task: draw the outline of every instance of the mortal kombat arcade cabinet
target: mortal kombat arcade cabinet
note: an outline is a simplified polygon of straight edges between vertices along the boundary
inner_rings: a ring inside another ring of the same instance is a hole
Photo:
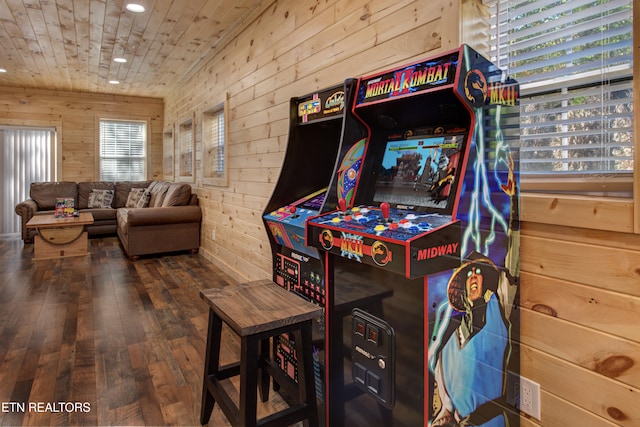
[[[289,178],[285,169],[264,216],[274,248],[274,281],[291,289],[302,288],[301,293],[325,305],[324,380],[325,423],[331,426],[362,426],[475,425],[492,426],[519,425],[519,416],[506,405],[507,371],[520,372],[511,347],[518,334],[516,302],[519,279],[518,147],[519,143],[518,83],[465,44],[459,48],[410,65],[358,79],[352,104],[344,106],[355,120],[341,120],[355,130],[365,129],[364,137],[343,137],[337,126],[329,132],[315,130],[304,133],[302,123],[290,131],[307,145],[296,153],[287,152],[285,163],[303,162]],[[317,144],[334,144],[331,153],[317,153]],[[295,234],[287,230],[287,221],[298,214]],[[335,162],[335,167],[320,171],[317,178],[310,178],[320,166]],[[280,184],[296,186],[297,190],[280,190]]]

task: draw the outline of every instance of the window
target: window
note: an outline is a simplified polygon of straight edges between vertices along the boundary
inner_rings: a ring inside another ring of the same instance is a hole
[[[563,183],[587,192],[594,183],[602,190],[631,190],[633,166],[633,65],[632,0],[578,0],[570,1],[544,0],[540,1],[498,0],[489,3],[496,23],[492,60],[520,82],[521,106],[521,170],[523,177],[523,188],[528,188],[527,181],[546,190],[543,183],[551,181],[551,188],[562,190]],[[607,186],[602,186],[603,180],[610,182]]]
[[[100,151],[99,168],[101,181],[124,181],[128,180],[137,181],[146,179],[146,153],[147,127],[146,122],[136,121],[110,120],[100,120]]]
[[[204,111],[202,115],[203,149],[203,182],[206,184],[223,186],[227,186],[227,159],[226,155],[227,149],[227,127],[224,121],[228,115],[224,113],[228,103],[225,102],[209,110]]]
[[[163,133],[163,175],[165,180],[173,180],[174,176],[174,129],[172,124]]]
[[[179,180],[189,182],[193,182],[195,177],[194,169],[195,157],[195,127],[193,118],[189,118],[182,121],[178,126],[178,144],[177,148]]]

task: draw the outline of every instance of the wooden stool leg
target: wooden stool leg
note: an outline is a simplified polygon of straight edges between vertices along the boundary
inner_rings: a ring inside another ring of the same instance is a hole
[[[313,367],[312,321],[302,322],[300,329],[294,332],[296,346],[299,390],[300,402],[306,403],[308,416],[304,423],[305,426],[314,427],[318,427],[318,422],[317,403],[315,397],[315,387]]]
[[[210,378],[218,376],[219,366],[219,358],[221,339],[222,321],[215,313],[211,308],[209,314],[208,331],[206,347],[205,365],[203,381],[203,386],[201,412],[200,420],[201,424],[208,424],[215,402],[214,398],[210,391],[208,386],[211,382]]]
[[[251,336],[243,336],[241,340],[240,369],[240,395],[239,416],[240,426],[249,427],[256,427],[257,410],[256,406],[257,402],[257,388],[258,360],[259,356],[258,351],[258,345],[260,340]]]
[[[279,335],[273,337],[272,346],[272,360],[275,362],[279,361],[278,360],[278,348],[280,337]],[[275,378],[273,380],[273,388],[275,392],[279,391],[280,387],[279,383],[277,382]]]
[[[270,376],[267,371],[266,366],[266,362],[270,357],[270,341],[268,338],[260,341],[259,358],[258,367],[259,365],[259,393],[261,402],[267,402],[269,396]]]

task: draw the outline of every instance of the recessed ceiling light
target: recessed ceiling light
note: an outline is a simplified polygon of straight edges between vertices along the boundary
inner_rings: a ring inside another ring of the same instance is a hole
[[[0,68],[0,73],[5,73],[8,71],[6,69],[2,68]]]
[[[121,63],[125,63],[128,61],[124,58],[122,58],[118,57],[113,59],[115,63],[116,62]]]
[[[110,80],[109,82],[110,84],[114,84],[115,85],[120,84],[120,81],[116,80]]]
[[[145,11],[145,9],[142,5],[134,3],[130,3],[126,5],[126,9],[132,12],[140,13]]]

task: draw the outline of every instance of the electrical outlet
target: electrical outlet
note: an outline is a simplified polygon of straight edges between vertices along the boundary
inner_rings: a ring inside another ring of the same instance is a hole
[[[527,378],[509,371],[507,374],[507,382],[506,397],[507,403],[525,413],[539,420],[541,419],[540,396],[540,385]]]
[[[520,410],[525,413],[539,420],[541,419],[540,396],[540,385],[522,376],[520,378]]]

